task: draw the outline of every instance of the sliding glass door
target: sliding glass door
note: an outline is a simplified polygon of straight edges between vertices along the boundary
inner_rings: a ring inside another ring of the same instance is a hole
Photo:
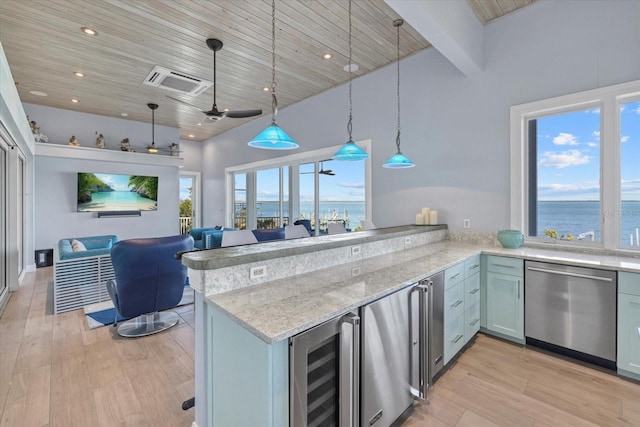
[[[0,132],[0,314],[8,298],[8,264],[9,248],[7,223],[8,219],[8,199],[9,195],[8,186],[8,176],[9,156],[7,143],[1,138],[2,134]]]

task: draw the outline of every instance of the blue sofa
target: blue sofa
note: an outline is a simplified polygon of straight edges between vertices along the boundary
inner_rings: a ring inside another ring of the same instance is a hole
[[[226,228],[215,227],[211,228],[196,228],[192,229],[189,233],[193,237],[194,241],[194,248],[199,249],[208,249],[217,248],[221,247],[222,235],[224,231],[236,230],[233,228]]]
[[[58,244],[57,253],[54,259],[54,313],[58,313],[78,309],[88,305],[108,300],[109,296],[106,287],[106,281],[115,278],[111,260],[111,248],[119,239],[114,235],[96,236],[61,239]],[[84,249],[74,251],[72,242],[76,240],[82,244]]]
[[[100,255],[110,254],[111,247],[119,240],[116,235],[105,235],[103,236],[96,236],[61,239],[58,244],[59,254],[59,259],[61,260],[70,259]],[[72,244],[73,239],[83,244],[85,250],[74,251]]]

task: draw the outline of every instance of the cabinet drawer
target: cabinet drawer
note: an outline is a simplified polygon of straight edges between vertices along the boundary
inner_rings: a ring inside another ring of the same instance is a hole
[[[479,331],[480,325],[480,305],[479,303],[472,306],[465,311],[465,342],[467,342]]]
[[[445,324],[450,320],[454,319],[463,314],[465,305],[464,302],[464,283],[461,282],[454,286],[450,288],[445,290],[444,299],[444,318]]]
[[[640,274],[635,273],[623,272],[618,272],[618,293],[622,294],[626,294],[640,296]]]
[[[509,275],[522,276],[524,269],[523,259],[496,256],[490,255],[487,258],[487,271]]]
[[[476,273],[480,273],[480,255],[478,254],[479,255],[474,255],[467,258],[464,262],[465,274],[464,272],[465,277],[469,277]]]
[[[445,324],[444,360],[445,365],[461,350],[465,343],[464,336],[465,329],[464,326],[464,313],[456,318],[446,323]]]
[[[478,303],[480,299],[480,275],[481,274],[477,273],[467,278],[464,281],[464,295],[465,309],[474,305]]]
[[[461,262],[445,270],[444,278],[445,284],[445,290],[461,282],[464,278],[465,267],[464,262]]]

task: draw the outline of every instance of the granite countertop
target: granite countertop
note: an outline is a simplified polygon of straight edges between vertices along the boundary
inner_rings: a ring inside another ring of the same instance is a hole
[[[408,225],[340,234],[315,236],[310,238],[270,241],[257,244],[194,251],[186,253],[182,256],[182,261],[185,266],[194,270],[209,270],[256,262],[276,258],[307,253],[353,245],[367,243],[389,238],[415,234],[419,232],[427,232],[447,229],[447,225],[419,226]]]
[[[444,241],[337,266],[220,294],[207,296],[207,300],[226,313],[247,329],[267,343],[272,343],[285,339],[396,291],[438,272],[448,268],[472,255],[481,253],[596,268],[640,273],[640,259],[579,253],[528,247],[510,249],[482,244],[473,244],[456,241]]]

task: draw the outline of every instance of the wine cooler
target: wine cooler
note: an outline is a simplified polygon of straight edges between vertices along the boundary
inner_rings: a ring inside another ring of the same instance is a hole
[[[290,427],[332,427],[359,427],[359,379],[360,317],[349,313],[290,338]]]

